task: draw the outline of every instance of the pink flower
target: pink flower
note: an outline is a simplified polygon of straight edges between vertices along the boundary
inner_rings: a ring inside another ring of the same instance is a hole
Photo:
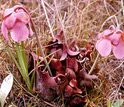
[[[32,32],[30,21],[30,17],[29,15],[22,6],[17,6],[19,5],[12,7],[14,8],[7,9],[4,11],[3,16],[3,22],[1,28],[1,30],[5,39],[8,40],[8,30],[10,30],[10,33],[13,40],[17,42],[19,41],[23,41],[27,39],[29,35],[32,36],[33,34],[33,30]]]
[[[98,40],[95,47],[96,47],[96,48],[101,55],[101,56],[105,57],[109,55],[112,49],[113,51],[114,56],[118,59],[122,59],[124,56],[124,33],[120,30],[116,29],[114,26],[110,26],[110,29],[108,29],[98,34]]]

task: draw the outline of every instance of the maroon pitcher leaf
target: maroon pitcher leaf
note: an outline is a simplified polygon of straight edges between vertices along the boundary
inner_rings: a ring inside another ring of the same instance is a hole
[[[72,95],[77,94],[81,94],[83,92],[78,88],[77,84],[78,86],[77,82],[78,81],[73,79],[68,83],[70,84],[66,86],[64,96],[68,98],[72,97]]]
[[[87,74],[85,70],[83,69],[78,72],[78,76],[83,80],[97,80],[99,78],[95,75],[91,75]]]
[[[73,69],[75,71],[73,72],[78,72],[78,64],[76,58],[66,58],[66,64],[67,68]]]
[[[86,73],[85,69],[83,69],[79,71],[77,76],[79,83],[82,88],[83,85],[83,87],[87,86],[85,87],[91,88],[92,84],[92,80],[97,80],[99,78],[95,75],[90,75]]]
[[[83,107],[83,104],[86,103],[86,97],[82,98],[77,96],[78,97],[74,97],[70,102],[71,107]]]
[[[59,45],[60,44],[62,43],[61,35],[62,37],[63,31],[62,30],[55,36],[54,41],[56,41],[57,39]]]
[[[62,74],[58,74],[55,78],[56,81],[59,86],[59,92],[63,92],[64,91],[66,86],[67,86],[68,82],[68,80],[66,76]]]
[[[77,51],[75,52],[69,49],[69,48],[66,44],[67,53],[71,56],[75,56],[79,54],[80,52]]]
[[[62,65],[60,61],[60,60],[52,58],[54,59],[51,60],[51,64],[50,62],[51,69],[58,70],[56,71],[61,71],[62,69]]]
[[[49,72],[43,72],[37,71],[37,89],[40,93],[39,92],[40,97],[44,99],[44,100],[51,101],[56,97],[59,92],[56,92],[59,90],[59,86],[57,84],[55,80],[55,77],[50,77],[48,73]]]
[[[76,79],[76,75],[74,71],[72,69],[68,68],[66,68],[67,77],[69,80],[74,79]]]
[[[32,55],[34,60],[36,61],[40,59],[41,60],[43,60],[43,57],[39,56],[32,52],[30,54]]]
[[[67,57],[67,51],[65,45],[63,45],[63,52],[61,57],[60,60],[61,61],[65,60]]]

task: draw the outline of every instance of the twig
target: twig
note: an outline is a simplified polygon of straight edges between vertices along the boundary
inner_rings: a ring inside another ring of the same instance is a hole
[[[123,13],[123,17],[124,15],[124,7],[123,2],[124,4],[123,0],[121,0],[121,2]]]
[[[67,40],[65,32],[64,28],[65,30],[64,25],[60,17],[57,6],[56,1],[57,0],[54,0],[55,8],[56,13],[60,23],[63,31],[65,40],[65,44],[67,44]]]
[[[114,72],[118,69],[123,65],[124,61],[122,61],[119,66],[115,68],[112,72]]]
[[[124,75],[123,77],[117,90],[116,95],[115,93],[114,99],[112,103],[114,102],[116,97],[117,97],[119,91],[124,79]]]
[[[41,1],[43,2],[41,2],[44,10],[47,21],[50,29],[51,35],[52,33],[52,38],[54,38],[54,36],[52,28],[50,23],[49,20],[46,9],[44,4],[44,0]]]
[[[88,74],[91,74],[93,70],[94,69],[98,59],[100,54],[98,52],[98,54],[90,70]]]
[[[122,11],[122,7],[120,10],[113,15],[107,18],[103,23],[99,31],[101,31],[106,22],[114,17]]]
[[[104,3],[106,11],[110,18],[110,16],[111,16],[109,12],[107,7],[107,3],[106,0],[104,0]],[[112,19],[113,24],[115,25],[114,21]]]
[[[37,39],[38,45],[39,45],[40,51],[42,56],[43,56],[45,64],[47,66],[48,71],[51,77],[52,75],[49,65],[47,64],[47,61],[45,57],[43,50],[42,50],[42,46],[41,45],[38,37],[38,34],[36,30],[36,28],[35,25],[34,25],[33,20],[31,19],[32,26],[36,35],[36,39]],[[47,65],[48,65],[48,66]]]

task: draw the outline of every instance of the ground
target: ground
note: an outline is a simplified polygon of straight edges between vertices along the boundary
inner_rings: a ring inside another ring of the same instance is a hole
[[[74,37],[77,44],[81,47],[85,47],[85,41],[95,44],[97,40],[98,33],[104,30],[109,28],[110,25],[115,25],[120,24],[120,28],[123,32],[124,28],[123,26],[124,16],[124,11],[123,0],[44,0],[45,7],[47,13],[45,13],[43,7],[42,0],[2,0],[0,3],[0,15],[1,17],[3,12],[6,8],[14,7],[12,6],[19,4],[23,4],[28,11],[29,11],[32,18],[36,26],[39,35],[40,41],[43,47],[51,40],[53,36],[57,34],[58,31],[63,30],[66,36],[68,44]],[[98,106],[101,107],[107,107],[107,100],[109,100],[113,103],[120,99],[124,99],[124,64],[123,66],[124,60],[117,60],[112,54],[108,57],[103,58],[100,56],[97,62],[97,66],[94,68],[98,68],[100,70],[93,71],[92,74],[96,74],[98,76],[99,80],[95,82],[93,89],[87,92],[87,102],[85,106],[90,107]],[[22,81],[21,75],[18,72],[18,70],[7,51],[5,46],[1,41],[0,46],[0,84],[7,75],[9,71],[15,74],[18,79],[14,81],[12,89],[5,102],[5,106],[20,107],[24,106],[33,107],[31,106],[38,107],[64,107],[67,105],[63,100],[63,96],[59,97],[52,102],[48,102],[41,99],[38,95],[33,93],[29,93],[29,92]],[[25,41],[25,50],[30,46],[31,50],[35,50],[37,43],[35,36],[26,43]],[[94,47],[92,55],[92,65],[94,62],[96,57],[97,52]],[[2,34],[0,29],[0,35],[2,40],[5,41]],[[2,22],[2,17],[0,19],[0,26]],[[8,41],[8,45],[11,50],[12,49]],[[47,14],[48,18],[45,18]],[[48,22],[49,19],[49,24]]]

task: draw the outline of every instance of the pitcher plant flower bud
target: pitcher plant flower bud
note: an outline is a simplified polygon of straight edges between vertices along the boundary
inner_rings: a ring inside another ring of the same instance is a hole
[[[98,40],[95,47],[96,47],[97,51],[101,54],[101,56],[105,57],[109,55],[112,49],[114,56],[118,59],[122,59],[124,56],[124,33],[123,31],[116,28],[112,25],[111,27],[110,25],[110,28],[98,34]]]
[[[27,39],[29,35],[32,36],[33,34],[33,32],[31,28],[30,15],[25,11],[24,7],[17,5],[12,8],[6,9],[3,13],[2,17],[3,21],[2,23],[1,30],[5,39],[8,40],[9,40],[8,37],[8,30],[10,30],[10,33],[13,40],[17,42],[19,41],[23,41]]]

